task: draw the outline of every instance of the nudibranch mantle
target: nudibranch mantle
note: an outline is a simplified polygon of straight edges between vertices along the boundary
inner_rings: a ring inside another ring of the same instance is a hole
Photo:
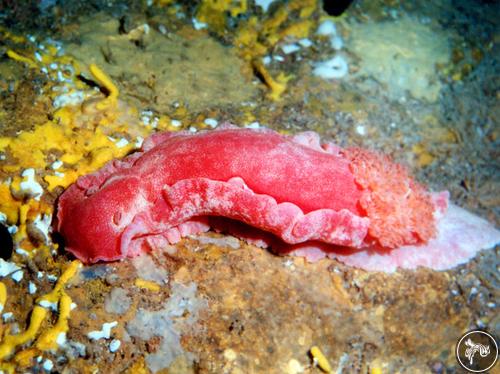
[[[448,215],[462,209],[454,206],[448,210],[448,193],[429,193],[408,175],[406,169],[380,154],[356,148],[343,149],[331,143],[321,143],[317,133],[306,132],[293,136],[282,135],[268,129],[243,129],[227,124],[215,130],[194,133],[182,131],[157,133],[144,141],[141,150],[121,160],[113,160],[95,173],[81,177],[61,195],[58,204],[56,228],[64,237],[66,249],[86,263],[118,260],[178,242],[182,237],[206,231],[212,227],[234,233],[248,241],[271,247],[277,253],[291,253],[313,259],[329,256],[350,264],[371,270],[393,271],[396,267],[415,268],[410,257],[425,258],[426,253],[435,253],[427,247],[445,235],[442,222],[449,223]],[[500,241],[500,233],[485,221],[480,228],[489,232],[488,243],[474,243],[474,249],[455,257],[442,248],[436,252],[450,261],[440,261],[439,269],[451,267],[468,260],[478,250]],[[432,267],[432,258],[416,264]]]

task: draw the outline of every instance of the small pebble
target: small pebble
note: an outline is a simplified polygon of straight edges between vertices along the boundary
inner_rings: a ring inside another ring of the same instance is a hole
[[[46,359],[43,364],[43,369],[49,372],[52,371],[53,367],[54,366],[52,361],[50,359]]]
[[[35,293],[37,289],[36,285],[32,282],[29,282],[28,289],[28,290],[30,294],[34,294]]]
[[[218,123],[219,122],[215,119],[211,118],[206,118],[204,121],[204,123],[212,128],[213,128],[217,127]]]
[[[7,312],[2,315],[2,318],[4,322],[5,323],[10,321],[13,320],[13,313],[11,312]]]
[[[112,353],[116,352],[119,348],[121,344],[120,340],[116,339],[114,339],[110,342],[109,347],[109,349],[111,353]]]
[[[11,276],[11,278],[17,283],[19,283],[22,279],[24,274],[22,270],[21,270],[14,272]]]

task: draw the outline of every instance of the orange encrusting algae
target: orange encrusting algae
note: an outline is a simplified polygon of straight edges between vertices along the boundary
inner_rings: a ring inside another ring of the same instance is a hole
[[[46,319],[49,311],[43,304],[43,302],[54,303],[59,301],[59,316],[57,321],[53,327],[47,330],[40,335],[35,345],[38,350],[50,350],[57,349],[58,345],[57,340],[60,334],[68,331],[68,320],[71,309],[71,298],[65,293],[64,288],[66,284],[76,273],[81,264],[79,261],[72,261],[66,268],[63,273],[59,278],[53,290],[49,293],[38,298],[37,303],[31,313],[30,321],[27,329],[22,333],[15,335],[7,335],[2,338],[0,345],[0,362],[9,358],[15,352],[16,348],[29,342],[34,340],[40,334],[40,330]],[[27,360],[35,350],[31,350],[27,353],[19,352],[16,356],[17,360]]]
[[[45,319],[47,314],[47,310],[40,306],[36,305],[33,310],[31,314],[30,324],[27,329],[23,332],[19,334],[15,335],[8,335],[4,337],[0,346],[0,361],[3,360],[12,354],[17,346],[24,344],[33,339],[37,334],[39,330],[41,325]]]
[[[50,350],[54,350],[58,348],[58,340],[61,334],[65,335],[69,328],[68,324],[68,320],[71,310],[71,306],[72,300],[67,294],[63,293],[59,300],[59,315],[56,324],[51,328],[43,332],[38,339],[35,346],[39,349],[43,351]]]

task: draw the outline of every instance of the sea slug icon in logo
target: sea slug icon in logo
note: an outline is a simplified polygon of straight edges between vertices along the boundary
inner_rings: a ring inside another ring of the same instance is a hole
[[[459,363],[463,368],[470,372],[477,373],[482,373],[487,371],[495,365],[497,361],[499,352],[498,345],[494,337],[490,334],[486,332],[478,330],[474,330],[468,332],[461,337],[456,346],[456,356]]]

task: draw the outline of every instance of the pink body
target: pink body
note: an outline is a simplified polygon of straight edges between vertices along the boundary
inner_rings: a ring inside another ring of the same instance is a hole
[[[306,253],[315,253],[326,245],[342,246],[361,249],[374,244],[379,247],[385,243],[380,230],[371,227],[380,217],[370,213],[364,201],[371,200],[371,187],[359,181],[348,157],[338,148],[331,144],[321,145],[315,133],[304,133],[290,138],[269,130],[246,130],[224,125],[222,129],[194,134],[183,132],[157,134],[146,140],[142,150],[122,160],[115,160],[94,174],[81,177],[59,199],[57,229],[65,239],[66,248],[84,262],[109,261],[134,256],[145,250],[176,242],[183,236],[209,230],[209,216],[219,216],[239,221],[271,234],[289,245],[301,246],[310,243],[324,243]],[[402,225],[406,231],[397,237],[396,243],[410,245],[427,241],[419,231],[417,220],[413,219]],[[446,209],[446,197],[438,194],[433,203],[423,201],[423,205],[435,204],[436,215]],[[435,229],[431,210],[428,225],[427,233]],[[379,223],[385,232],[392,234],[385,222]],[[404,207],[405,201],[397,203]],[[396,221],[391,217],[387,222]]]

